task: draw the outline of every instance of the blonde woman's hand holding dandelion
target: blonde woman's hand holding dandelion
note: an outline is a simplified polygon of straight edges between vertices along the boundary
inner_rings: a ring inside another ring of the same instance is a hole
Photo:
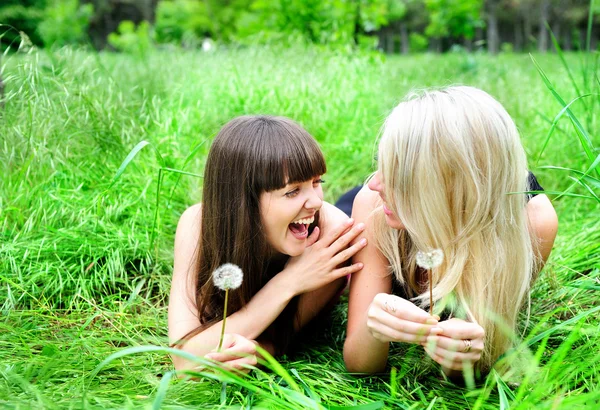
[[[423,345],[427,354],[435,361],[447,370],[462,371],[466,366],[472,368],[474,364],[480,359],[484,346],[484,339],[485,333],[483,328],[476,323],[468,322],[457,318],[453,318],[448,320],[439,322],[428,337]]]
[[[432,330],[436,329],[438,322],[437,317],[431,316],[424,310],[409,301],[394,295],[383,293],[376,295],[369,307],[367,317],[367,326],[372,336],[382,342],[401,342],[418,344],[422,344],[426,342]]]

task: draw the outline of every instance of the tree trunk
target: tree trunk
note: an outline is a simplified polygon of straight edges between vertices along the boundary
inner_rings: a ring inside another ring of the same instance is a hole
[[[538,39],[538,50],[543,53],[547,52],[548,46],[548,34],[547,30],[546,25],[549,21],[550,4],[549,0],[542,0],[540,8],[539,34]]]
[[[564,42],[563,49],[566,51],[571,51],[572,49],[572,28],[568,26],[567,27],[566,32],[564,38]]]
[[[531,17],[529,11],[526,11],[525,14],[523,22],[524,28],[524,50],[528,50],[531,42],[532,36],[532,30]]]
[[[82,0],[82,3],[91,3],[94,7],[94,14],[90,20],[88,32],[95,48],[100,49],[107,47],[107,38],[110,33],[115,32],[122,21],[129,20],[136,24],[146,21],[153,23],[155,19],[156,6],[159,0]]]
[[[395,41],[393,29],[392,27],[387,27],[385,36],[386,42],[386,50],[388,54],[394,54],[395,52]]]
[[[498,5],[496,1],[488,1],[487,20],[487,44],[488,52],[494,55],[498,53],[499,49],[498,20],[497,22],[497,9]]]
[[[559,46],[564,47],[561,43],[561,23],[558,17],[557,17],[555,21],[553,23],[551,28],[554,36],[559,45]],[[551,46],[553,51],[556,51],[554,47],[552,46]]]
[[[521,22],[520,21],[513,25],[514,33],[514,50],[517,51],[522,51],[523,49],[523,34]]]
[[[408,32],[407,26],[406,22],[402,21],[400,22],[401,50],[402,54],[408,54],[410,50],[410,46]]]

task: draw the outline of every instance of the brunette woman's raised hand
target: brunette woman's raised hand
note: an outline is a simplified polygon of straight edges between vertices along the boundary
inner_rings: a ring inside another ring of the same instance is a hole
[[[288,277],[295,294],[297,295],[317,289],[332,282],[337,279],[346,276],[362,269],[362,263],[358,263],[339,267],[360,250],[366,246],[367,240],[363,238],[354,244],[350,245],[353,240],[364,231],[365,225],[361,223],[354,225],[353,219],[349,219],[334,228],[329,232],[319,237],[320,233],[317,228],[307,240],[307,247],[301,255],[290,258],[281,274]]]

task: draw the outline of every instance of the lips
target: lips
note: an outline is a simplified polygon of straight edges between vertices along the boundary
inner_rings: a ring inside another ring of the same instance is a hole
[[[298,219],[290,224],[289,224],[288,228],[294,237],[299,240],[305,240],[308,236],[308,228],[310,224],[314,222],[314,215],[307,217]]]
[[[388,209],[384,203],[383,206],[383,210],[385,214],[389,216],[393,215],[393,213],[389,208]]]

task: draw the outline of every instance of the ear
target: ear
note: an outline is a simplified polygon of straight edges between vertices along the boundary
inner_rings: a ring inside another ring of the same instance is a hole
[[[319,227],[315,227],[313,230],[313,231],[308,237],[306,246],[309,247],[313,245],[318,239],[319,237],[320,231]]]

